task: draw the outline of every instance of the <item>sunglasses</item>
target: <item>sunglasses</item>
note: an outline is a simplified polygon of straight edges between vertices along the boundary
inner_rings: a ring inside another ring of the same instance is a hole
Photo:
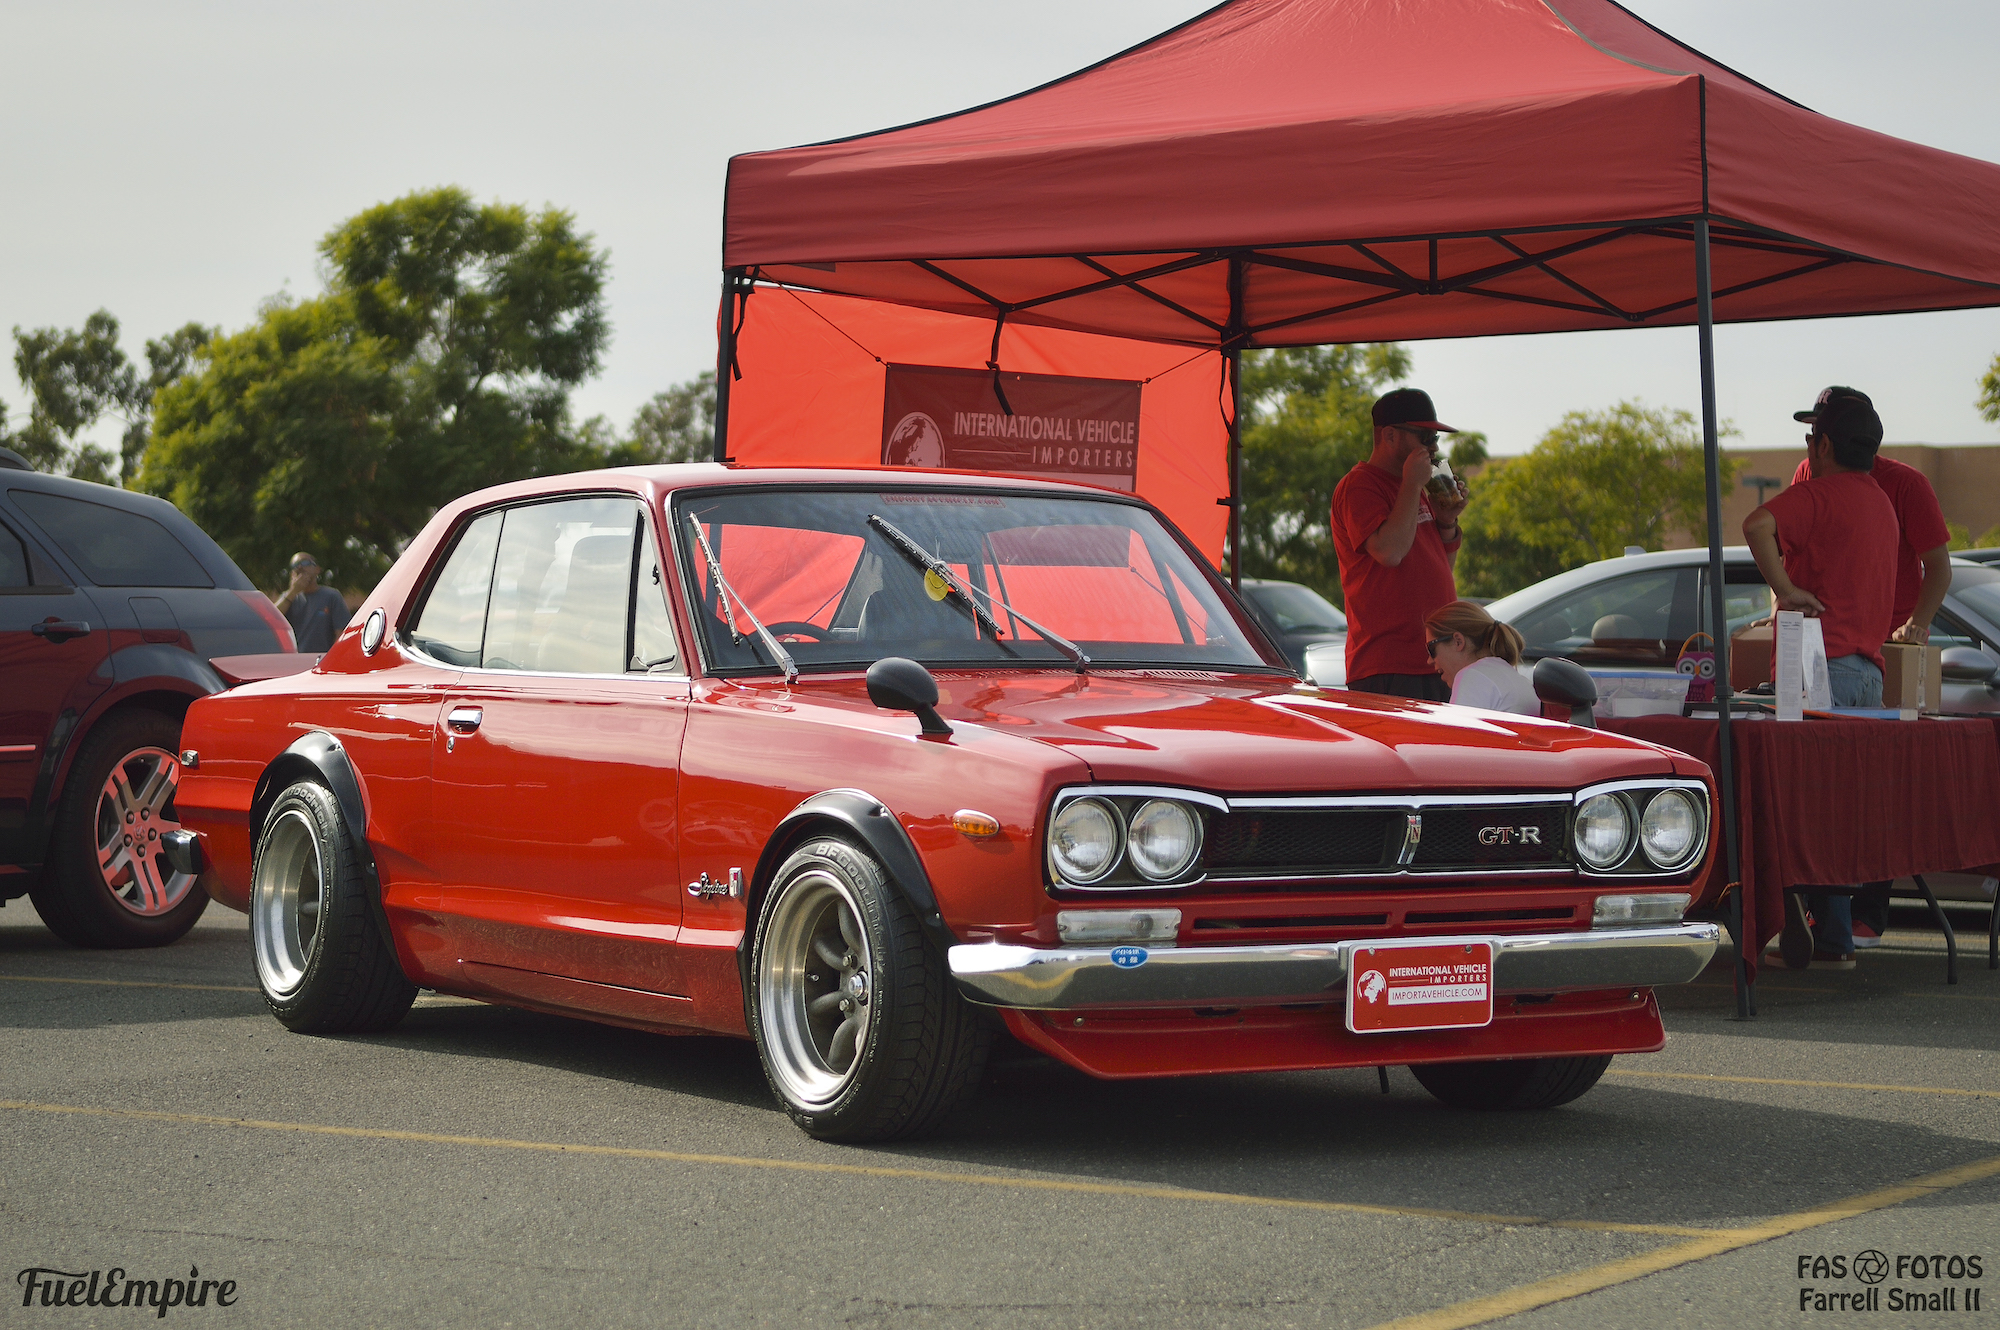
[[[1429,640],[1426,644],[1427,655],[1430,659],[1435,660],[1438,647],[1449,642],[1457,635],[1455,633]]]
[[[1422,445],[1428,449],[1433,448],[1437,445],[1440,435],[1438,431],[1429,429],[1416,429],[1402,426],[1406,432],[1415,435]]]

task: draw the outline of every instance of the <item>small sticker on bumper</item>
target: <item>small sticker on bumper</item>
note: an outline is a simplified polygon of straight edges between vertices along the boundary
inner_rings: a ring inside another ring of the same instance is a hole
[[[1142,965],[1147,961],[1149,953],[1145,948],[1133,946],[1122,946],[1113,949],[1110,954],[1112,962],[1116,967],[1130,969]]]

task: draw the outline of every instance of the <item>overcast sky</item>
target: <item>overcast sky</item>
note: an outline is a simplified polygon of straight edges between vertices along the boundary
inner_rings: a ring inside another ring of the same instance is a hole
[[[1202,11],[1206,0],[881,0],[865,5],[786,0],[632,3],[374,3],[1,2],[0,327],[75,326],[101,306],[122,320],[127,351],[188,320],[240,329],[273,292],[316,293],[315,243],[341,219],[412,189],[456,183],[482,198],[568,208],[610,253],[613,341],[603,374],[575,395],[579,416],[602,412],[623,423],[650,394],[713,364],[722,178],[730,155],[871,130],[979,104],[1074,70]],[[2000,4],[1979,0],[1892,5],[1854,0],[1627,0],[1630,8],[1693,46],[1823,113],[1953,151],[2000,161],[2000,99],[1995,82]],[[1995,442],[2000,432],[1974,411],[1978,379],[2000,348],[2000,310],[1719,328],[1719,401],[1749,446],[1794,446],[1800,432],[1789,416],[1828,382],[1854,383],[1875,395],[1893,441]],[[1451,423],[1486,430],[1501,453],[1528,448],[1565,411],[1640,397],[1653,404],[1698,407],[1694,331],[1669,329],[1414,344],[1416,375]],[[0,390],[20,422],[25,401],[10,366],[0,370]],[[1867,182],[1827,181],[1831,198]]]

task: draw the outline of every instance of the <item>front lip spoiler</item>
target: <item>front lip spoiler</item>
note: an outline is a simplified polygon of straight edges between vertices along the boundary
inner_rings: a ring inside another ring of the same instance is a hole
[[[1130,966],[1132,948],[1037,948],[997,943],[960,944],[949,948],[949,966],[964,998],[983,1005],[1042,1010],[1160,1006],[1233,1006],[1344,1001],[1351,952],[1359,946],[1406,943],[1449,945],[1487,940],[1494,946],[1495,992],[1536,994],[1620,988],[1644,988],[1690,982],[1704,969],[1720,944],[1720,927],[1713,923],[1683,923],[1675,926],[1607,929],[1563,933],[1472,937],[1392,938],[1249,946],[1148,948],[1141,963]],[[1127,966],[1114,963],[1114,952],[1126,953]]]

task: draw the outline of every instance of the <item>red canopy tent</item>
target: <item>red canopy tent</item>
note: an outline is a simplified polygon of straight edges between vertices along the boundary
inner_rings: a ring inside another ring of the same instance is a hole
[[[1711,323],[2000,305],[2000,168],[1830,120],[1685,46],[1609,0],[1230,0],[1171,31],[1068,77],[983,107],[883,132],[733,159],[726,192],[721,367],[731,369],[747,294],[759,280],[963,315],[1240,352],[1241,348],[1697,323],[1708,458],[1712,614],[1723,617]],[[1721,738],[1724,809],[1733,814],[1726,698]],[[728,450],[727,371],[720,376],[717,457]],[[1240,488],[1240,451],[1232,428],[1230,503]],[[1724,816],[1730,873],[1735,876],[1734,816]]]

